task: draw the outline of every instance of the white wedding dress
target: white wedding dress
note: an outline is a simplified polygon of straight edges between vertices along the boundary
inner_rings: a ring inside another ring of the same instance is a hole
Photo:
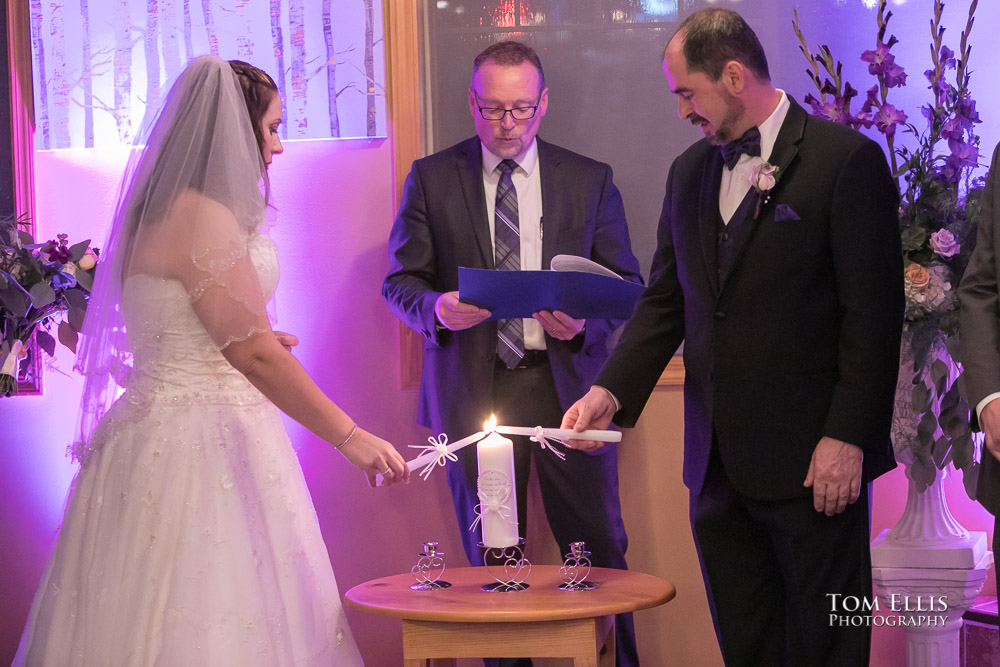
[[[126,392],[102,420],[70,494],[61,530],[35,599],[16,664],[111,667],[156,665],[167,667],[219,666],[362,665],[344,614],[332,568],[301,469],[276,408],[225,360],[197,317],[181,282],[139,274],[126,279],[121,303],[136,361]],[[267,300],[278,282],[276,254],[268,236],[256,235],[249,250]]]

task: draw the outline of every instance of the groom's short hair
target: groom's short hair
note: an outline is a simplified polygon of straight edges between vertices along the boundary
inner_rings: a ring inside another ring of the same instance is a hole
[[[717,81],[722,75],[725,64],[730,61],[737,61],[753,72],[759,81],[771,81],[765,53],[758,37],[742,17],[735,11],[723,9],[705,9],[694,13],[684,20],[672,39],[679,36],[684,39],[683,50],[688,71],[705,73],[713,81]]]

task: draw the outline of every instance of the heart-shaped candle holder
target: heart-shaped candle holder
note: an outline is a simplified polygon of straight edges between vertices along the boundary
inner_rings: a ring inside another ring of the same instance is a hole
[[[593,590],[599,585],[586,580],[591,570],[590,552],[586,550],[584,542],[572,542],[570,546],[570,552],[565,555],[565,559],[558,573],[563,583],[558,586],[559,590],[570,591]]]
[[[506,547],[487,547],[481,542],[479,546],[484,549],[484,564],[495,582],[482,586],[482,590],[488,592],[509,592],[527,589],[530,585],[525,582],[531,571],[531,563],[524,555],[523,551],[524,539],[520,538],[517,545]]]
[[[419,556],[418,560],[411,570],[417,582],[409,587],[414,590],[432,590],[451,587],[451,583],[441,580],[445,570],[445,553],[437,550],[438,542],[424,542],[423,551]]]

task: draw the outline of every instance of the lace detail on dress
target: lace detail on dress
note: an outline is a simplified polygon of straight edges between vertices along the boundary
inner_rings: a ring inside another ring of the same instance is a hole
[[[228,248],[206,251],[198,256],[192,258],[193,265],[207,274],[190,292],[191,301],[195,302],[202,298],[207,290],[217,286],[225,289],[230,298],[242,304],[251,312],[262,315],[263,309],[258,310],[255,306],[258,301],[250,295],[238,293],[239,287],[232,284],[230,273],[244,257],[249,256],[257,272],[265,297],[264,302],[270,299],[277,282],[277,266],[273,241],[264,234],[252,234],[248,240],[232,244]],[[253,332],[243,337],[230,337],[230,341],[247,339]]]

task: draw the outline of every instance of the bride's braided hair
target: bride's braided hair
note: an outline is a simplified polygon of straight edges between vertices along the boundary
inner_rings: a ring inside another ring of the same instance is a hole
[[[278,93],[278,89],[273,79],[264,71],[243,61],[231,59],[228,63],[236,75],[240,85],[251,121],[253,132],[259,147],[263,152],[264,141],[261,126],[261,121],[274,95]]]

